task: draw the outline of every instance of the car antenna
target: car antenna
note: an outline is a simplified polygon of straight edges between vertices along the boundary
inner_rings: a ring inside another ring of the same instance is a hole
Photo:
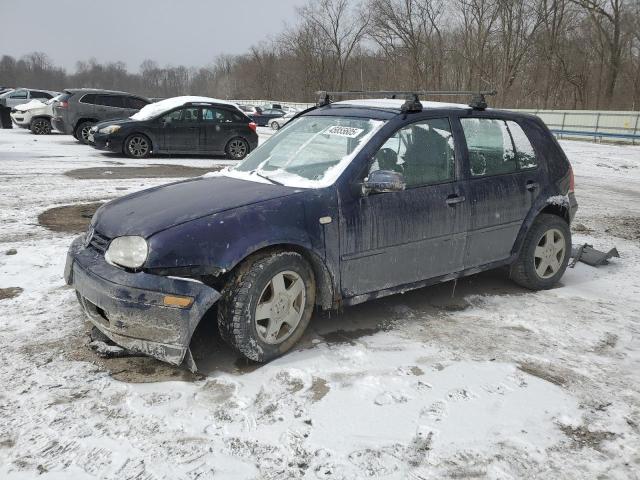
[[[419,99],[420,97],[443,96],[472,96],[468,106],[475,110],[485,110],[487,106],[486,96],[492,96],[497,95],[497,91],[495,90],[479,91],[422,91],[418,90],[414,91],[390,91],[386,90],[374,91],[353,90],[347,91],[318,91],[319,98],[318,107],[329,105],[332,101],[330,97],[347,95],[354,96],[360,96],[396,98],[403,96],[407,99],[401,108],[403,113],[416,112],[422,111],[422,105]]]

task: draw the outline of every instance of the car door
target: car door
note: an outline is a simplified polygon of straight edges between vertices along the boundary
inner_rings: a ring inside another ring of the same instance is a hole
[[[102,94],[97,94],[95,101],[95,111],[99,121],[126,118],[127,116],[125,109],[124,97],[120,95]]]
[[[184,107],[172,111],[165,115],[161,118],[163,142],[162,140],[163,150],[170,152],[198,152],[200,149],[200,140],[199,107]]]
[[[462,270],[468,212],[465,196],[465,183],[461,180],[458,162],[460,150],[453,137],[450,119],[445,117],[426,119],[411,123],[399,129],[379,149],[363,178],[375,170],[393,170],[403,174],[406,184],[404,191],[373,194],[366,196],[356,195],[349,200],[342,201],[341,209],[340,248],[341,282],[343,295],[347,297],[364,294],[440,276]]]
[[[535,152],[525,133],[517,123],[509,120],[490,118],[460,118],[467,147],[469,166],[469,192],[470,220],[465,257],[465,268],[470,268],[506,259],[510,256],[514,244],[523,222],[533,203],[539,194],[540,172]]]
[[[228,141],[233,135],[237,127],[239,116],[235,115],[230,111],[220,107],[202,107],[202,117],[200,134],[201,150],[210,153],[218,153],[224,151],[226,145]]]

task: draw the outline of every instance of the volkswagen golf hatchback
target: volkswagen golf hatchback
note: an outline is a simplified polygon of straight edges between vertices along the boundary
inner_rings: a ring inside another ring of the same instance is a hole
[[[70,245],[65,274],[91,322],[118,345],[175,364],[196,368],[188,346],[201,319],[216,318],[221,336],[242,355],[263,363],[291,349],[302,336],[315,308],[332,309],[508,265],[513,281],[532,290],[554,287],[566,269],[571,247],[570,223],[576,211],[572,169],[562,149],[540,119],[524,114],[467,105],[385,99],[331,102],[299,114],[233,169],[132,194],[103,205],[95,214],[88,232]]]

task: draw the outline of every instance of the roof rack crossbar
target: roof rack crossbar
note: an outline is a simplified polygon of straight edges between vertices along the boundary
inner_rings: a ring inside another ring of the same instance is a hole
[[[483,110],[487,108],[486,96],[493,96],[497,94],[497,90],[475,91],[457,91],[453,90],[437,91],[422,90],[406,91],[378,90],[376,91],[352,90],[346,91],[318,91],[319,99],[318,106],[324,106],[330,104],[332,96],[381,96],[395,98],[402,96],[406,97],[407,101],[402,105],[402,112],[413,112],[422,110],[422,106],[419,100],[419,96],[464,96],[468,95],[472,97],[469,106],[474,109]]]

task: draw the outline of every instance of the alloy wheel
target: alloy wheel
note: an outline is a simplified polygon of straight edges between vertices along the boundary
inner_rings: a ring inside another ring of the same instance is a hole
[[[149,151],[149,144],[147,140],[143,137],[139,136],[135,136],[130,139],[127,146],[129,152],[132,156],[137,157],[143,157],[147,155]]]
[[[238,159],[244,158],[247,153],[247,146],[244,141],[240,139],[236,139],[231,141],[229,145],[229,152],[232,157]]]
[[[306,291],[304,283],[300,275],[292,271],[284,271],[275,275],[264,288],[257,303],[254,316],[255,325],[258,336],[262,341],[268,344],[279,344],[283,342],[293,334],[301,320],[305,309],[306,301]]]
[[[50,133],[51,129],[49,124],[47,121],[43,120],[39,119],[41,120],[36,120],[33,124],[33,133],[38,134],[36,135],[41,135]]]
[[[534,252],[534,266],[537,274],[540,278],[545,279],[553,277],[561,268],[566,254],[566,243],[564,234],[559,229],[550,229],[545,232],[539,240]]]

